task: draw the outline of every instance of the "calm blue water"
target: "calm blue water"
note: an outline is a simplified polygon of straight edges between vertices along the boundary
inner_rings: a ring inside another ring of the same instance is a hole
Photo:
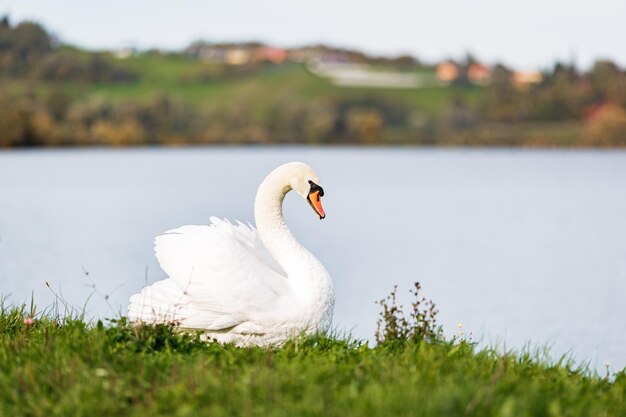
[[[284,203],[287,220],[295,235],[325,264],[336,283],[335,327],[363,338],[372,338],[379,308],[374,304],[397,284],[404,295],[416,279],[422,283],[424,295],[434,300],[440,311],[439,319],[448,334],[457,334],[457,323],[476,339],[513,348],[552,345],[554,355],[569,351],[601,370],[608,360],[613,371],[626,365],[626,152],[565,151],[302,148],[181,149],[21,151],[0,151],[0,292],[19,304],[34,295],[39,306],[46,307],[54,298],[45,281],[71,305],[81,307],[97,287],[86,308],[92,317],[110,317],[125,310],[128,298],[145,284],[165,277],[153,256],[152,237],[178,225],[206,223],[211,215],[246,221],[253,218],[253,200],[257,185],[274,166],[296,159],[312,164],[324,183],[327,220],[319,221],[305,202],[291,194]]]

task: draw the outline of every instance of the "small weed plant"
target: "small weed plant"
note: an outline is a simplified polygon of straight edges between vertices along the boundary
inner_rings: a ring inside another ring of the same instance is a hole
[[[419,282],[415,282],[413,287],[410,292],[413,298],[408,316],[405,314],[403,306],[397,303],[397,284],[388,296],[376,302],[381,306],[382,310],[379,314],[375,336],[376,342],[383,345],[388,344],[402,344],[406,342],[411,342],[418,343],[425,340],[433,342],[442,338],[442,328],[436,324],[436,318],[438,311],[433,301],[427,299],[420,294],[421,286]]]

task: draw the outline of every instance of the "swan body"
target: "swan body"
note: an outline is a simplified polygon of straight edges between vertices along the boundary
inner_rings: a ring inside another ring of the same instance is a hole
[[[322,264],[294,238],[283,219],[282,206],[285,195],[292,190],[308,200],[321,219],[325,217],[319,197],[323,195],[317,175],[308,165],[297,162],[282,165],[271,172],[259,186],[255,201],[255,219],[257,228],[212,217],[209,225],[189,225],[168,231],[154,240],[157,260],[169,277],[151,285],[131,297],[128,313],[129,319],[136,322],[155,323],[174,323],[185,329],[203,330],[206,337],[224,343],[263,345],[276,344],[300,333],[310,334],[327,330],[331,323],[334,305],[334,290],[330,276]]]

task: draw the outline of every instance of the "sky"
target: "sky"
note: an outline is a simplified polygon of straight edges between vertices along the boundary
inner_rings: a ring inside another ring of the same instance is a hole
[[[502,62],[520,69],[539,69],[551,67],[555,61],[573,62],[584,69],[598,59],[611,59],[626,67],[626,0],[596,0],[592,2],[565,0],[527,0],[520,2],[501,0],[386,0],[382,1],[326,0],[307,1],[287,0],[232,0],[212,1],[118,0],[100,1],[78,0],[0,0],[0,14],[8,14],[12,21],[33,20],[41,23],[64,42],[92,49],[108,49],[129,46],[141,48],[181,49],[194,40],[223,41],[259,40],[279,46],[288,47],[321,42],[337,46],[359,49],[372,54],[383,55],[410,54],[430,63],[448,57],[461,58],[470,53],[488,63]]]

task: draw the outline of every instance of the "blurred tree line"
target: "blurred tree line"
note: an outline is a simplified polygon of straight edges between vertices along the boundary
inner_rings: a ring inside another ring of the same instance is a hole
[[[68,80],[87,83],[106,82],[132,82],[136,76],[131,72],[123,68],[115,66],[100,53],[89,53],[81,55],[60,47],[57,41],[50,36],[39,24],[31,22],[22,22],[12,27],[7,16],[0,19],[0,73],[5,77],[31,78],[52,81],[64,81]]]
[[[610,61],[597,61],[587,73],[577,70],[574,65],[557,64],[550,70],[544,72],[542,81],[536,84],[520,85],[515,82],[514,72],[502,65],[497,65],[494,69],[491,83],[486,87],[483,95],[475,107],[470,108],[461,102],[452,103],[446,115],[447,140],[454,143],[487,145],[503,143],[507,145],[546,146],[626,146],[626,72]]]
[[[295,96],[282,96],[267,103],[266,115],[260,119],[254,116],[255,111],[247,100],[231,102],[226,106],[197,106],[165,96],[159,96],[147,101],[106,101],[100,98],[72,101],[61,91],[53,90],[46,96],[0,94],[0,146],[64,146],[103,145],[122,146],[135,145],[232,144],[263,143],[378,144],[385,135],[385,131],[394,125],[405,126],[407,109],[375,100],[333,102],[321,100],[304,101]]]
[[[304,98],[295,92],[287,91],[264,98],[262,112],[245,93],[219,105],[195,104],[163,95],[144,100],[106,100],[96,97],[79,97],[67,94],[66,83],[93,84],[123,84],[136,82],[138,75],[104,53],[85,52],[62,46],[37,23],[25,22],[12,26],[6,17],[0,20],[0,146],[61,146],[106,145],[110,146],[245,143],[377,144],[536,146],[626,146],[626,73],[611,61],[599,61],[588,72],[581,72],[571,65],[558,64],[544,74],[541,83],[522,86],[516,83],[513,70],[498,64],[493,70],[491,83],[481,88],[477,99],[469,101],[462,95],[453,95],[442,111],[435,114],[425,111],[409,99],[400,99],[371,90],[355,94],[337,94]],[[258,66],[242,66],[199,74],[211,80],[250,76],[263,69]],[[46,86],[43,90],[11,89],[13,80],[36,80]],[[384,61],[395,67],[410,67],[418,63],[411,56]],[[381,60],[353,52],[356,61],[377,64]],[[454,88],[478,88],[460,85]]]

